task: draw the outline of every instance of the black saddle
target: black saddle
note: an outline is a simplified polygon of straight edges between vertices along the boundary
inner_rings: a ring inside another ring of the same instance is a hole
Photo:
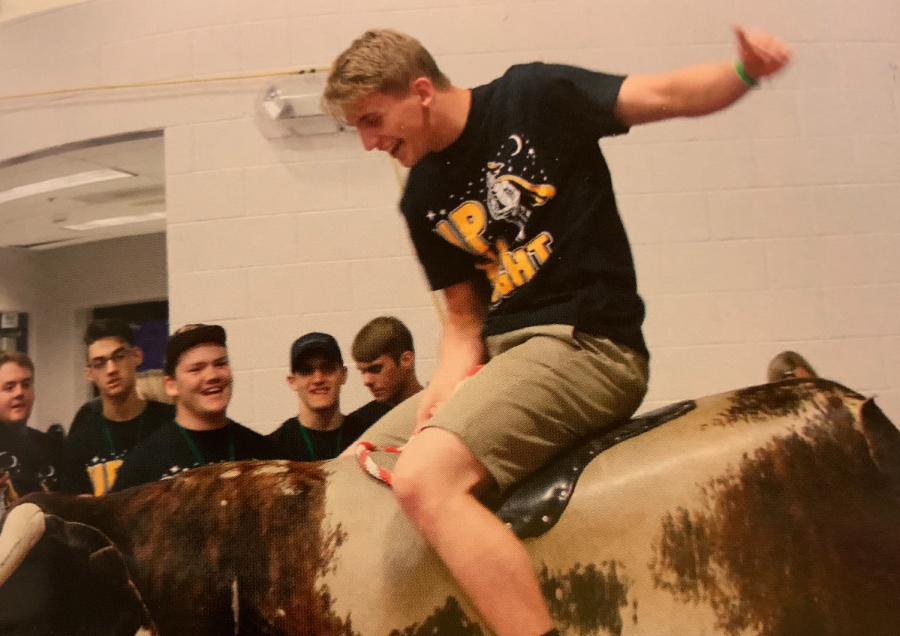
[[[588,463],[601,452],[621,442],[653,429],[666,422],[688,413],[696,407],[695,401],[689,400],[664,407],[615,425],[605,432],[579,441],[564,450],[537,471],[514,486],[500,500],[487,504],[520,538],[533,538],[545,533],[557,523],[572,496],[577,482]]]

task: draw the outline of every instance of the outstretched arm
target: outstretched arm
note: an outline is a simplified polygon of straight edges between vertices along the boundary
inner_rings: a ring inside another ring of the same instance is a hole
[[[661,75],[637,75],[627,77],[621,87],[616,106],[616,114],[621,121],[629,126],[678,117],[693,117],[713,113],[731,105],[748,92],[750,86],[739,74],[734,61],[692,66]],[[735,26],[738,49],[738,59],[748,80],[754,83],[781,70],[790,61],[791,51],[781,40],[764,32],[746,32]]]

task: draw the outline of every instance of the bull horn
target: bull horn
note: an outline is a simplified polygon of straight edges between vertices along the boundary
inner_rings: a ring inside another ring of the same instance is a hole
[[[0,587],[5,583],[16,569],[24,560],[28,553],[41,538],[46,530],[45,516],[42,510],[35,504],[26,503],[13,508],[7,515],[0,537]]]

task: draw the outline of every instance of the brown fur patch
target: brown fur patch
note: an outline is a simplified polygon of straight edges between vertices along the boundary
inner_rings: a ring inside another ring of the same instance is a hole
[[[415,623],[401,630],[392,630],[388,636],[482,636],[483,633],[478,623],[471,620],[465,613],[455,597],[448,596],[444,605],[435,609],[435,611],[421,623]]]
[[[745,388],[734,392],[729,405],[711,424],[721,426],[742,423],[763,421],[776,417],[799,415],[811,406],[816,406],[819,410],[842,406],[846,398],[862,401],[864,397],[834,382],[818,379],[796,379]]]
[[[598,634],[601,630],[613,636],[621,636],[624,625],[621,610],[627,606],[630,581],[623,573],[624,565],[613,561],[597,565],[590,562],[586,565],[576,564],[568,571],[552,573],[544,566],[539,574],[539,583],[554,622],[568,633],[584,636]],[[634,619],[636,623],[636,602]]]
[[[865,437],[852,417],[830,417],[844,412],[829,400],[829,406],[800,431],[777,438],[743,459],[739,467],[710,482],[703,491],[703,506],[696,510],[679,509],[665,516],[655,547],[657,555],[651,565],[656,585],[686,603],[706,602],[713,608],[725,633],[736,636],[749,629],[763,636],[863,636],[900,633],[900,617],[895,608],[900,594],[900,495],[895,478],[874,461]],[[792,409],[788,398],[777,408]]]
[[[239,633],[268,634],[283,636],[324,636],[353,634],[349,619],[335,616],[328,588],[317,586],[318,577],[332,568],[343,537],[340,527],[329,527],[325,519],[325,497],[326,473],[320,464],[277,462],[242,462],[235,464],[217,464],[189,471],[177,477],[97,499],[47,499],[42,506],[68,519],[86,522],[107,534],[127,558],[135,582],[162,634],[169,636],[209,636],[235,633],[233,600],[236,581]]]

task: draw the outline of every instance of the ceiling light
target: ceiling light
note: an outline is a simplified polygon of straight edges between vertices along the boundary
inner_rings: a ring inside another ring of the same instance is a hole
[[[68,188],[128,177],[136,177],[134,173],[112,169],[100,169],[52,179],[13,188],[0,192],[0,204],[36,195]]]
[[[65,229],[75,231],[86,231],[103,228],[161,220],[166,218],[166,212],[154,212],[140,215],[114,217],[94,220],[80,224],[67,225],[61,226]]]

